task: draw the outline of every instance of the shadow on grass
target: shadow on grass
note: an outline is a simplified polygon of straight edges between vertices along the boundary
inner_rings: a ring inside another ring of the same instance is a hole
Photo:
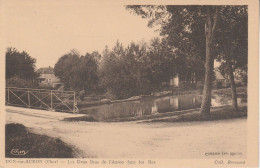
[[[6,124],[5,129],[6,133],[5,140],[6,140],[5,145],[5,156],[8,158],[72,158],[73,156],[73,152],[72,147],[66,144],[58,138],[52,138],[45,135],[40,135],[28,132],[27,128],[24,125],[20,124]]]
[[[226,107],[222,108],[218,108],[212,109],[210,113],[208,114],[203,114],[198,112],[190,113],[185,114],[177,116],[170,118],[154,119],[156,120],[146,121],[149,122],[184,122],[203,121],[210,121],[221,120],[239,118],[246,118],[247,116],[247,107],[241,107],[236,111],[230,107]]]
[[[91,116],[86,115],[86,116],[77,117],[65,118],[64,117],[63,121],[74,122],[82,121],[91,122],[99,122],[99,120],[97,120]]]

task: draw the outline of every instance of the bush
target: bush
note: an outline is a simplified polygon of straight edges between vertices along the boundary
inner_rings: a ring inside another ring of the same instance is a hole
[[[5,156],[8,158],[72,158],[73,156],[73,151],[72,147],[66,144],[58,138],[52,138],[45,135],[41,135],[32,133],[30,133],[24,125],[20,124],[7,124],[5,127],[5,135],[6,133],[5,140],[6,138],[5,145]],[[11,151],[14,149],[22,149],[29,152],[25,155],[12,155]]]
[[[6,86],[9,87],[13,87],[28,88],[37,88],[38,86],[38,85],[37,81],[33,80],[27,80],[20,78],[16,76],[14,77],[12,77],[6,80]]]

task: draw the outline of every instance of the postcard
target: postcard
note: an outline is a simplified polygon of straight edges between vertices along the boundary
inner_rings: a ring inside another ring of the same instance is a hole
[[[68,168],[151,168],[236,167],[259,167],[259,90],[259,2],[255,0],[209,0],[165,1],[144,0],[138,1],[102,0],[98,1],[84,0],[23,0],[0,0],[1,66],[1,85],[0,168],[49,168],[53,167]]]

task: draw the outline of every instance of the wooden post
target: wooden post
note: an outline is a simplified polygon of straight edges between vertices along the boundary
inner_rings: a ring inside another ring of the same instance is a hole
[[[54,96],[52,96],[53,94],[51,89],[51,108],[53,111],[53,101],[52,97]]]
[[[28,88],[28,106],[30,109],[30,90]]]
[[[11,88],[8,88],[8,105],[10,102],[10,90],[9,89]]]
[[[74,95],[73,108],[73,113],[75,113],[75,92],[74,90]]]

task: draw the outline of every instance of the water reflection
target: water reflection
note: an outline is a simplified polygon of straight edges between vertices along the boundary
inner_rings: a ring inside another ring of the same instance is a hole
[[[101,121],[113,118],[122,118],[139,116],[148,115],[152,115],[160,113],[170,112],[190,109],[199,108],[201,105],[201,95],[182,95],[178,96],[169,96],[161,98],[153,99],[148,99],[140,101],[123,102],[112,104],[100,106],[97,108],[87,110],[82,113],[87,113],[97,120]],[[212,106],[221,106],[231,104],[231,98],[223,96],[213,95],[211,100]],[[242,98],[238,98],[238,104],[244,101]]]

